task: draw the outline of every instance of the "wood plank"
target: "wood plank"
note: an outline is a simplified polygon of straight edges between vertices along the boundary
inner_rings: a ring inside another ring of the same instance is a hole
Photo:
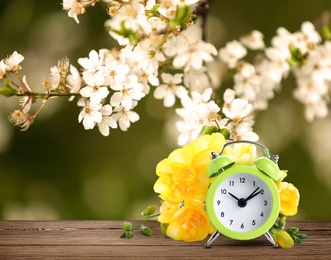
[[[331,221],[290,221],[287,226],[296,226],[310,237],[307,241],[288,250],[278,248],[274,249],[268,241],[262,237],[249,241],[239,241],[220,236],[209,249],[204,248],[205,241],[189,243],[164,238],[160,231],[159,224],[153,220],[149,225],[155,233],[150,237],[144,236],[137,231],[132,239],[120,239],[123,221],[0,221],[0,259],[12,259],[45,258],[77,259],[110,258],[117,259],[125,257],[129,259],[205,259],[213,259],[221,257],[225,259],[252,259],[279,259],[283,257],[287,259],[331,259]]]

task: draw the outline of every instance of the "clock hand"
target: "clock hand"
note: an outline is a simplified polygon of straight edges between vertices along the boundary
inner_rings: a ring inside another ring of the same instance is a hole
[[[245,207],[247,204],[246,199],[242,198],[239,199],[239,198],[232,194],[233,193],[228,192],[228,194],[232,197],[237,200],[237,203],[239,207]]]
[[[260,191],[257,190],[261,189],[259,187],[253,191],[245,200],[246,202],[256,196],[262,192],[262,188]]]
[[[229,195],[238,201],[239,201],[239,198],[232,194],[233,193],[228,192]]]

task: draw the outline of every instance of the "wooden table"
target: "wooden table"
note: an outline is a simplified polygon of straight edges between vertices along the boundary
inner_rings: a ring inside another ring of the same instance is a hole
[[[136,231],[132,239],[120,239],[123,221],[0,221],[0,259],[81,259],[93,259],[97,258],[112,259],[279,259],[331,259],[331,221],[303,221],[289,222],[287,226],[298,226],[301,231],[309,236],[301,245],[296,245],[290,249],[274,248],[263,236],[250,241],[239,241],[220,236],[209,249],[204,248],[205,241],[190,243],[164,238],[161,234],[158,223],[154,221],[148,223],[155,233],[149,238]]]

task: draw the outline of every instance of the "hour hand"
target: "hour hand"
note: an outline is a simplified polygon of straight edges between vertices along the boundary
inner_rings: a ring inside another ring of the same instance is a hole
[[[239,198],[232,194],[233,193],[228,192],[229,195],[238,201],[239,201]]]

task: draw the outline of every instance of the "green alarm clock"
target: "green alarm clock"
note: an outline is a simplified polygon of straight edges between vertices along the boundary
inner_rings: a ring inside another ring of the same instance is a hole
[[[280,178],[280,171],[277,164],[278,159],[278,155],[270,156],[266,147],[259,143],[248,141],[236,141],[225,144],[219,155],[214,152],[211,153],[211,161],[208,167],[208,173],[210,177],[215,177],[208,190],[206,197],[206,208],[207,214],[211,222],[216,229],[206,244],[206,248],[209,248],[216,238],[221,234],[233,239],[242,240],[248,240],[256,238],[263,235],[272,243],[274,247],[278,246],[269,232],[269,230],[275,222],[279,214],[280,208],[280,201],[279,192],[275,183]],[[222,155],[226,146],[244,142],[263,147],[265,156],[257,158],[252,165],[235,165],[235,162],[228,156]]]

